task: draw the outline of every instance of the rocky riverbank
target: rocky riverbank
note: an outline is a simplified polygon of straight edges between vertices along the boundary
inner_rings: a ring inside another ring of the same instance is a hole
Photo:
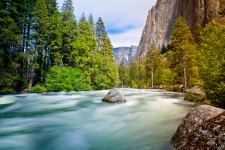
[[[190,110],[182,121],[172,139],[173,150],[179,150],[200,149],[224,150],[225,148],[225,110],[211,106],[207,105],[201,105]]]

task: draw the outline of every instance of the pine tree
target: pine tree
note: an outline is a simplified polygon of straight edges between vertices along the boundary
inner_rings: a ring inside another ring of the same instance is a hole
[[[57,10],[51,15],[50,20],[49,30],[48,37],[48,45],[50,52],[50,66],[56,65],[61,66],[59,65],[63,64],[62,60],[62,31],[61,33],[63,27],[63,23],[61,19],[61,15],[59,11]]]
[[[225,102],[224,98],[225,94],[224,88],[225,90],[225,79],[224,75],[225,67],[225,42],[224,44],[225,38],[225,26],[220,24],[213,21],[213,22],[207,24],[202,33],[200,36],[200,42],[198,58],[201,79],[204,81],[204,86],[203,86],[206,92],[207,96],[208,99],[211,100],[212,104],[225,108]]]
[[[96,42],[95,39],[90,23],[86,21],[85,15],[83,14],[79,22],[78,27],[78,37],[77,39],[73,44],[74,51],[72,53],[72,58],[74,58],[74,60],[72,60],[72,64],[83,70],[86,76],[87,84],[88,82],[91,86],[91,76],[92,72],[90,67],[92,66],[92,56],[95,51]]]
[[[16,58],[20,58],[19,57],[18,53],[20,49],[20,45],[18,44],[21,39],[20,31],[17,22],[17,16],[18,18],[17,9],[17,3],[8,0],[4,0],[0,2],[0,71],[0,79],[1,77],[0,84],[0,93],[4,93],[11,92],[17,90],[19,79],[20,64],[16,60]]]
[[[118,72],[119,70],[119,77],[122,88],[124,86],[125,78],[126,69],[125,66],[124,61],[123,59],[119,65]]]
[[[72,1],[70,0],[65,0],[62,7],[62,28],[63,26],[61,33],[62,31],[62,43],[61,54],[62,62],[61,66],[66,65],[68,66],[70,62],[70,58],[72,49],[72,42],[74,42],[76,40],[77,36],[77,26],[74,14],[73,13],[73,8]]]
[[[108,85],[104,88],[108,88],[113,87],[118,85],[118,79],[119,77],[117,68],[115,63],[113,54],[112,49],[113,48],[110,40],[105,29],[104,23],[100,17],[99,18],[96,24],[96,32],[97,48],[102,58],[101,68],[101,72],[104,72],[106,76],[106,77],[103,78],[108,78],[105,81],[106,84],[104,85]]]
[[[57,10],[58,12],[57,8],[57,4],[56,0],[46,0],[46,4],[48,12],[50,16],[53,15]]]
[[[73,5],[72,0],[65,0],[62,7],[62,13],[73,13],[74,9]],[[72,15],[73,17],[73,14],[69,14]]]
[[[130,84],[131,88],[137,88],[139,77],[138,61],[136,59],[132,59],[130,62],[129,70],[129,74]]]
[[[47,47],[46,41],[47,41],[49,21],[48,13],[45,0],[37,0],[36,5],[34,12],[34,17],[35,23],[34,27],[35,33],[34,31],[35,44],[35,48],[38,54],[37,60],[38,66],[38,67],[36,70],[36,76],[37,82],[44,82],[44,76],[46,69],[45,63],[46,59]],[[33,65],[29,67],[30,71],[30,79],[29,83],[28,90],[32,90],[31,89],[33,83],[34,71],[34,65]]]
[[[196,84],[198,76],[198,71],[196,61],[196,46],[195,41],[188,26],[185,22],[185,21],[182,17],[178,17],[175,24],[173,28],[173,32],[171,38],[171,45],[172,49],[171,50],[173,59],[172,62],[175,68],[179,71],[178,74],[180,74],[183,80],[184,92],[186,92],[189,86],[192,86]]]
[[[88,18],[88,21],[90,24],[92,28],[94,36],[95,34],[95,25],[94,20],[92,14],[90,14]]]
[[[99,17],[96,23],[96,25],[95,30],[97,43],[98,49],[101,53],[101,49],[103,45],[103,37],[106,37],[106,33],[107,34],[105,30],[104,22],[103,22],[101,17]]]
[[[162,65],[162,57],[160,53],[160,50],[159,50],[153,46],[151,46],[149,47],[145,60],[146,58],[145,68],[146,66],[146,73],[149,80],[150,77],[151,84],[152,89],[154,86],[154,74],[157,69]]]

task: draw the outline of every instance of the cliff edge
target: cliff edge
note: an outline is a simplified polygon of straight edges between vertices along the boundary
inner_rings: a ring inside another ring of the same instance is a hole
[[[149,45],[153,45],[160,49],[166,47],[170,41],[170,37],[172,33],[173,24],[178,16],[182,16],[186,21],[190,27],[193,33],[197,25],[204,27],[209,21],[215,20],[221,23],[225,23],[225,0],[157,0],[156,5],[152,7],[148,14],[146,24],[143,30],[141,38],[138,49],[136,54],[136,58],[146,55]]]

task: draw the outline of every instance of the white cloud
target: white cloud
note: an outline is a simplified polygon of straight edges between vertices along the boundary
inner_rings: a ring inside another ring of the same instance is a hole
[[[138,46],[142,30],[142,27],[138,28],[135,28],[131,30],[127,30],[127,31],[123,33],[113,34],[109,34],[109,36],[113,45],[113,47],[129,46],[134,45],[134,46]]]
[[[152,6],[156,3],[156,0],[71,0],[73,1],[75,16],[76,14],[78,20],[83,11],[87,16],[91,13],[94,16],[95,20],[99,17],[103,17],[102,18],[105,24],[107,30],[111,30],[112,29],[116,30],[117,28],[120,32],[122,28],[123,29],[122,33],[119,33],[115,34],[109,33],[112,43],[114,47],[121,46],[125,46],[138,45],[141,37],[141,33],[146,21],[148,10],[150,10]],[[58,0],[59,6],[61,6],[63,2],[63,0]]]

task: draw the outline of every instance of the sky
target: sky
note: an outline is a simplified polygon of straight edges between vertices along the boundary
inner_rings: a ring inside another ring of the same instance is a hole
[[[91,13],[96,21],[98,17],[101,17],[104,21],[107,32],[111,40],[113,47],[120,47],[125,46],[129,47],[132,45],[138,46],[141,36],[143,28],[144,28],[147,17],[148,12],[155,4],[157,0],[72,0],[74,8],[74,13],[78,21],[83,11],[88,19],[89,14]],[[57,0],[60,9],[64,0]]]

